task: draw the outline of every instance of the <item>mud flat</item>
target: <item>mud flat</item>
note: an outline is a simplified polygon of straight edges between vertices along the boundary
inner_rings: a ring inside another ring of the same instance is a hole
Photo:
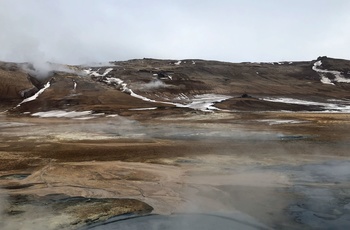
[[[257,112],[213,113],[200,112],[146,119],[137,115],[127,117],[99,117],[89,120],[77,120],[73,119],[1,116],[0,145],[1,229],[32,229],[42,225],[44,229],[75,229],[79,228],[106,229],[100,226],[125,226],[121,220],[112,225],[112,217],[124,218],[123,214],[132,214],[135,218],[126,218],[125,223],[138,229],[138,223],[148,223],[154,228],[163,223],[171,229],[181,229],[184,224],[193,223],[197,220],[216,221],[221,220],[223,230],[232,220],[255,229],[343,229],[350,225],[350,187],[349,134],[348,114],[294,112],[290,113],[277,112],[261,113]],[[151,115],[153,111],[145,111],[144,116]]]

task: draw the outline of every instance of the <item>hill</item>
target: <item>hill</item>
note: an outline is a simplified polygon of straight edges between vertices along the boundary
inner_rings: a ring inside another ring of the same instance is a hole
[[[168,113],[179,113],[193,109],[205,111],[213,110],[268,111],[288,110],[293,111],[343,111],[348,109],[350,82],[350,61],[325,57],[320,57],[315,60],[299,62],[243,63],[234,63],[199,60],[161,60],[145,58],[126,61],[114,62],[101,66],[65,66],[58,68],[57,64],[47,63],[45,70],[48,77],[43,77],[43,71],[38,67],[24,63],[0,63],[0,108],[14,114],[34,114],[38,112],[55,110],[72,111],[91,111],[91,113],[118,114],[126,115],[141,111],[154,110],[161,114]]]

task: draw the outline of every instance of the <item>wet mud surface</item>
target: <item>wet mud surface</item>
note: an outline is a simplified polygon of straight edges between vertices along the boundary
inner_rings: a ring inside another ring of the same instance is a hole
[[[350,162],[348,157],[349,137],[346,131],[349,126],[347,114],[275,113],[262,114],[228,113],[205,113],[163,117],[147,121],[133,117],[98,118],[87,121],[78,121],[70,119],[1,116],[0,144],[1,162],[0,180],[2,229],[28,229],[42,224],[47,229],[112,229],[120,225],[123,229],[147,229],[164,226],[168,229],[182,229],[187,223],[195,229],[203,229],[219,221],[223,230],[236,221],[237,226],[244,226],[249,229],[343,229],[349,226],[350,183]],[[114,222],[112,217],[130,213],[134,214],[158,214]]]

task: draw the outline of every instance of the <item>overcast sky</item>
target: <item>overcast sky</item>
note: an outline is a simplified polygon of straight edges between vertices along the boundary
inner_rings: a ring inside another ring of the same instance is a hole
[[[253,61],[282,61],[311,60],[323,55],[340,58],[350,59],[350,0],[178,0],[0,0],[0,60],[20,62],[24,61],[41,60],[70,64],[77,64],[139,58],[187,59],[194,58],[234,62]]]

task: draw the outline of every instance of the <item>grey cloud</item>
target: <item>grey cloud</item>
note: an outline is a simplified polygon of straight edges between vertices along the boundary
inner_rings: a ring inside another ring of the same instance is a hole
[[[293,1],[223,0],[217,1],[201,0],[167,0],[161,1],[151,0],[129,1],[123,0],[119,1],[105,0],[98,1],[88,0],[59,0],[55,1],[33,0],[1,0],[0,5],[0,60],[21,62],[28,61],[44,62],[46,61],[73,64],[78,64],[148,57],[180,59],[191,58],[212,59],[235,62],[246,61],[265,61],[306,60],[313,59],[320,55],[325,55],[349,59],[350,47],[349,48],[350,33],[347,29],[350,21],[350,2],[345,0],[328,1],[324,0]]]

